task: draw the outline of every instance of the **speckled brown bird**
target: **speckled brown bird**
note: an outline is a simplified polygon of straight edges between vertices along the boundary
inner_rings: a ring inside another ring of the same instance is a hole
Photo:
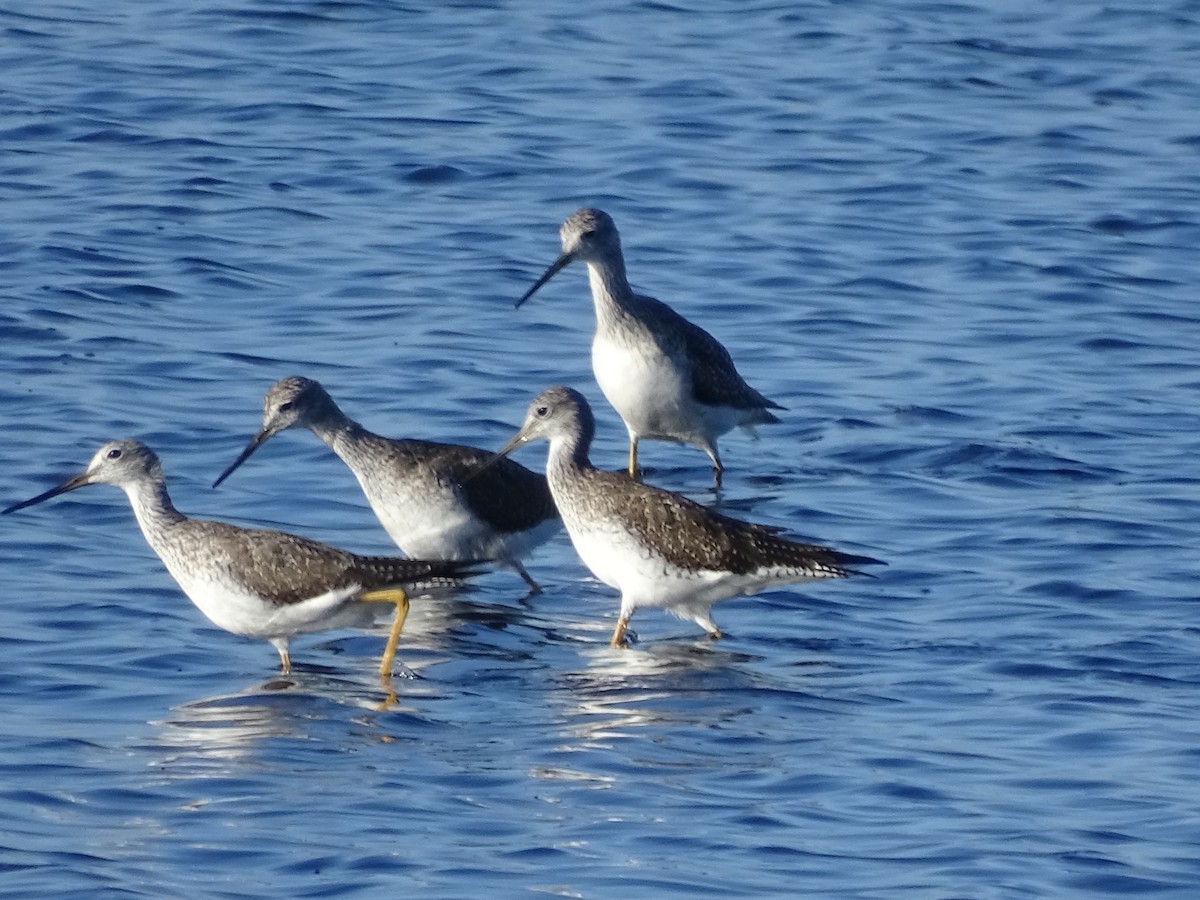
[[[715,602],[785,584],[860,574],[855,567],[880,563],[873,558],[849,554],[828,547],[794,542],[780,535],[780,530],[727,517],[673,493],[639,483],[623,474],[597,470],[588,460],[595,424],[586,398],[569,387],[551,387],[532,401],[521,430],[496,456],[505,456],[525,443],[540,438],[550,442],[546,473],[550,487],[578,555],[599,580],[621,591],[621,609],[610,643],[623,646],[630,618],[638,607],[656,607],[697,624],[714,638],[723,636],[709,614]]]
[[[372,625],[379,603],[394,603],[398,609],[379,672],[388,674],[408,606],[408,592],[456,585],[475,570],[470,562],[433,562],[395,557],[360,556],[309,539],[277,531],[244,528],[221,522],[188,518],[174,507],[168,493],[161,463],[154,451],[134,440],[115,440],[102,445],[84,471],[45,493],[2,510],[5,515],[91,484],[112,484],[126,493],[144,537],[187,596],[214,625],[235,634],[266,639],[278,650],[283,671],[290,672],[289,641],[295,634]]]

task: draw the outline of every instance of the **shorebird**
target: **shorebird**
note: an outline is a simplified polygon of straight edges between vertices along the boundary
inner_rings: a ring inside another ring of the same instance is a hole
[[[294,375],[274,383],[264,396],[262,426],[235,461],[213,483],[219,485],[269,438],[289,428],[308,428],[351,469],[377,518],[397,546],[409,556],[433,559],[493,561],[516,571],[535,594],[541,590],[520,561],[559,529],[560,520],[544,476],[514,462],[492,467],[477,478],[471,476],[492,453],[467,446],[418,440],[395,440],[376,435],[345,415],[319,382]]]
[[[372,625],[376,603],[395,603],[396,616],[380,668],[381,676],[390,674],[396,646],[409,604],[407,591],[456,585],[475,570],[466,562],[435,562],[395,557],[359,556],[309,539],[277,531],[244,528],[217,521],[190,519],[176,509],[169,496],[160,460],[154,452],[135,440],[115,440],[102,445],[83,472],[32,499],[9,506],[1,512],[8,514],[91,484],[108,484],[124,489],[145,538],[188,598],[216,626],[234,634],[267,639],[279,652],[283,673],[290,672],[289,640],[297,634]]]
[[[781,537],[778,529],[726,517],[679,495],[592,467],[588,455],[596,424],[585,397],[569,387],[552,387],[532,401],[520,431],[495,455],[500,459],[531,440],[544,439],[550,443],[547,465],[547,478],[567,530],[581,559],[599,580],[621,592],[621,610],[610,642],[614,646],[625,646],[629,620],[638,607],[656,607],[697,624],[715,639],[724,636],[709,614],[713,603],[785,584],[860,574],[855,567],[881,563],[869,557],[849,554],[828,547],[799,543]]]
[[[707,332],[658,299],[635,293],[628,282],[618,231],[611,217],[600,209],[584,208],[571,215],[560,228],[562,254],[517,302],[518,307],[571,262],[582,261],[587,265],[597,324],[592,346],[593,372],[603,393],[625,424],[629,437],[629,475],[638,478],[638,442],[644,439],[690,444],[704,451],[713,462],[715,483],[720,484],[723,467],[717,447],[717,438],[739,425],[753,434],[753,426],[780,421],[770,410],[783,408],[749,386],[739,374],[727,349]]]

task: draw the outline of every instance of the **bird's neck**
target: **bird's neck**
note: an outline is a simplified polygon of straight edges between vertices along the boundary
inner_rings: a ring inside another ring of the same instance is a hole
[[[160,545],[160,539],[170,527],[186,520],[185,516],[175,508],[168,493],[165,480],[160,478],[138,482],[124,487],[130,503],[141,530],[148,543],[157,551]]]
[[[589,416],[582,420],[578,429],[570,433],[559,435],[551,439],[547,462],[546,475],[551,484],[575,477],[585,471],[593,468],[589,456],[590,446],[594,436],[594,423]]]
[[[612,319],[619,320],[627,314],[635,298],[627,278],[623,260],[617,258],[588,261],[587,265],[591,290],[597,317],[601,321]]]
[[[546,475],[551,487],[578,476],[581,471],[591,467],[586,448],[573,441],[562,438],[551,441],[547,460]]]
[[[347,416],[332,402],[323,407],[319,414],[311,416],[308,426],[315,435],[341,458],[345,459],[347,453],[352,453],[357,439],[369,433],[357,422]]]

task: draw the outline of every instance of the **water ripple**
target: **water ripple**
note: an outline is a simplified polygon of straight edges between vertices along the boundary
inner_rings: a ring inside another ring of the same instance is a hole
[[[633,284],[675,306],[723,340],[752,384],[788,407],[781,424],[721,441],[729,473],[717,494],[691,448],[648,444],[649,479],[736,515],[888,560],[878,577],[774,591],[721,604],[722,643],[649,609],[634,620],[642,640],[626,653],[607,647],[619,598],[591,578],[562,535],[529,564],[546,592],[526,598],[511,573],[491,573],[457,600],[415,603],[400,657],[409,674],[383,686],[372,673],[384,630],[298,639],[296,674],[277,677],[271,647],[216,630],[182,597],[145,544],[120,493],[98,487],[0,521],[7,594],[3,646],[5,883],[10,894],[177,894],[181,874],[205,867],[197,896],[340,895],[609,894],[868,897],[1191,896],[1198,881],[1193,779],[1200,629],[1191,626],[1198,536],[1195,328],[1194,13],[1186,5],[1017,9],[975,2],[694,9],[659,3],[560,10],[449,3],[418,10],[358,1],[310,6],[255,0],[238,6],[167,4],[0,11],[7,100],[0,126],[6,217],[0,401],[8,416],[4,503],[26,498],[81,467],[104,438],[142,436],[162,454],[177,504],[190,513],[298,531],[367,553],[392,550],[341,463],[311,438],[280,438],[237,485],[208,487],[257,427],[264,388],[286,374],[318,377],[363,424],[383,433],[500,447],[539,389],[568,382],[595,401],[598,465],[622,465],[625,432],[596,389],[587,352],[594,321],[584,273],[573,268],[518,311],[512,305],[558,252],[557,224],[580,204],[605,206],[619,223]],[[540,468],[544,447],[518,457]]]

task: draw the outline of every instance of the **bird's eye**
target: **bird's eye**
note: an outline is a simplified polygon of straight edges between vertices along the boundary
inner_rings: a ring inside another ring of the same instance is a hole
[[[294,407],[294,403],[291,401],[287,401],[279,405],[279,410],[283,412],[289,411]]]
[[[123,451],[119,448],[110,449],[106,455],[107,459],[113,460],[118,459],[122,456]]]
[[[548,413],[550,409],[546,406],[539,406],[535,411],[535,415],[539,418],[544,418]]]
[[[581,239],[585,240],[589,240],[595,237],[596,233],[594,229],[590,229],[581,233]]]

